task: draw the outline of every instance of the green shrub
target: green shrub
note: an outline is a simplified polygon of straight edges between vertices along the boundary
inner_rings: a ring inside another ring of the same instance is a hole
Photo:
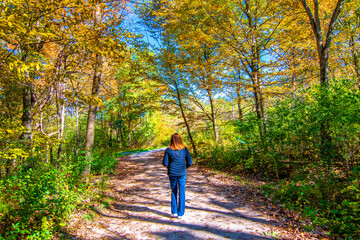
[[[60,170],[48,164],[40,164],[34,168],[28,168],[24,167],[15,175],[3,182],[1,187],[2,192],[1,205],[6,204],[6,208],[2,208],[0,215],[0,222],[3,222],[0,232],[6,239],[21,239],[25,238],[32,239],[50,239],[54,230],[62,226],[71,212],[75,209],[78,199],[79,189],[72,188],[71,173],[71,169],[64,169]]]
[[[283,181],[279,183],[268,184],[263,186],[263,191],[277,201],[283,203],[285,207],[301,212],[305,217],[311,219],[315,225],[326,227],[333,235],[345,237],[349,239],[356,239],[360,237],[360,186],[358,173],[352,173],[352,181],[345,181],[333,175],[322,175],[320,178],[319,175],[307,175],[305,178],[301,177],[296,180],[288,181]]]
[[[115,157],[115,153],[110,151],[108,152],[104,151],[104,152],[97,153],[99,152],[93,152],[92,162],[91,171],[94,174],[111,174],[113,173],[118,162],[118,161]]]

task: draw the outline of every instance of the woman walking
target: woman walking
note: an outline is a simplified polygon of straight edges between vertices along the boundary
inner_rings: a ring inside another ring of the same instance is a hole
[[[185,212],[185,184],[186,180],[187,168],[192,165],[192,159],[188,150],[184,145],[179,134],[176,133],[171,136],[170,146],[165,150],[163,161],[163,165],[168,168],[168,173],[170,182],[171,192],[171,217],[177,217],[182,218]]]

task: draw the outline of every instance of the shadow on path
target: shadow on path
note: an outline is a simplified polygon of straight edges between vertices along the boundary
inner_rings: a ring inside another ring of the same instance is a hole
[[[142,217],[140,216],[136,216],[129,214],[124,217],[120,217],[118,216],[105,214],[96,209],[92,209],[97,213],[102,216],[110,218],[126,219],[131,220],[150,222],[152,223],[168,225],[176,226],[186,228],[193,231],[200,231],[209,232],[216,235],[224,238],[235,239],[273,239],[268,237],[263,237],[247,233],[236,231],[237,232],[231,231],[225,231],[220,229],[209,227],[208,225],[202,226],[194,224],[186,223],[184,218],[184,222],[179,222],[183,220],[167,220],[169,221],[159,219]],[[178,236],[182,232],[181,239],[197,239],[196,237],[188,238],[184,238],[191,234],[187,231],[178,231]],[[159,236],[172,236],[173,232],[167,232],[159,233],[159,232],[155,234]],[[168,239],[175,239],[173,238],[165,238]]]
[[[269,225],[274,225],[274,223],[265,221],[263,219],[259,218],[250,217],[235,211],[231,208],[225,208],[232,212],[221,211],[207,208],[201,208],[192,206],[192,204],[187,204],[186,207],[187,210],[193,210],[219,214],[225,216],[240,218],[249,220],[251,221]],[[169,214],[164,213],[156,210],[154,210],[148,207],[141,207],[150,203],[147,201],[142,202],[138,201],[136,202],[131,202],[132,205],[115,203],[111,205],[115,208],[110,210],[114,211],[117,210],[122,211],[124,210],[134,212],[151,212],[158,215],[165,217],[169,217]],[[160,204],[164,206],[170,206],[170,201],[163,201],[159,200],[134,194],[132,194],[144,199],[151,200],[155,204],[159,205]],[[217,205],[222,208],[224,208],[224,204],[216,201],[213,198],[210,202]],[[132,204],[139,205],[141,206],[135,206]]]

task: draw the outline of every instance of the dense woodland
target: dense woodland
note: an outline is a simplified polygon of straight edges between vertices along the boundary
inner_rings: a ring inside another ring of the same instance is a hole
[[[316,225],[329,230],[332,236],[356,240],[360,235],[360,0],[281,0],[277,1],[257,0],[149,0],[139,1],[7,0],[0,3],[0,239],[48,239],[59,233],[77,208],[84,207],[93,196],[91,179],[95,176],[105,177],[115,170],[117,152],[135,149],[167,146],[171,133],[180,132],[197,163],[233,174],[260,178],[267,181],[262,190],[285,207],[301,212],[303,216],[312,220],[313,224],[303,227],[310,232]]]

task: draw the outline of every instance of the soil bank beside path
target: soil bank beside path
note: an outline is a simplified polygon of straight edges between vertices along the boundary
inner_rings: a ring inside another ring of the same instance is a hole
[[[100,204],[94,206],[96,218],[87,221],[83,220],[73,223],[74,239],[129,239],[133,240],[152,239],[167,239],[171,240],[184,239],[274,239],[319,239],[308,233],[304,233],[292,228],[285,228],[283,224],[263,212],[256,210],[252,206],[260,206],[256,196],[246,183],[242,183],[222,174],[199,168],[196,164],[188,169],[186,188],[186,211],[183,219],[170,218],[170,187],[166,169],[162,165],[162,160],[164,149],[158,149],[126,156],[120,157],[116,172],[110,179],[111,188],[105,193],[114,200],[107,208]]]

